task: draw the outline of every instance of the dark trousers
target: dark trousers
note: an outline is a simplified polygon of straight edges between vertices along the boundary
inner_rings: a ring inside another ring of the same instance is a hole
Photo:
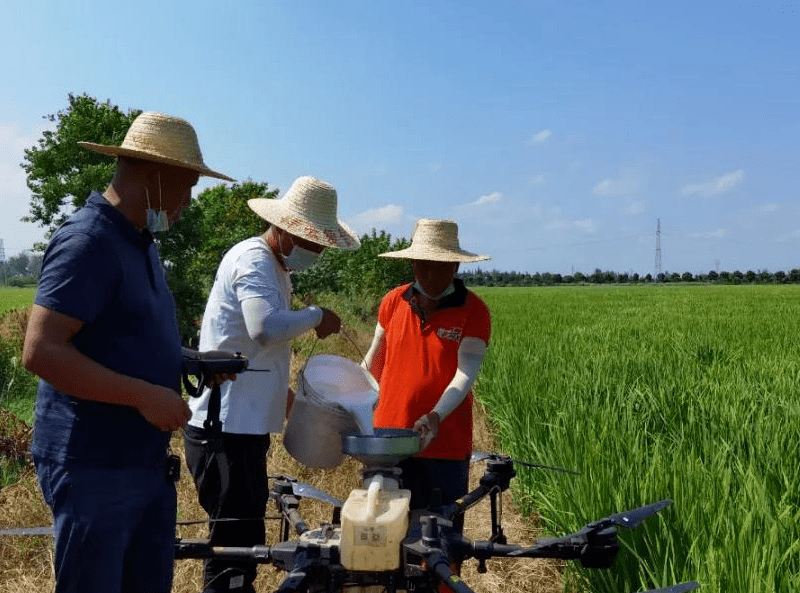
[[[200,503],[211,520],[209,531],[210,543],[215,546],[247,547],[265,544],[265,529],[264,520],[268,498],[268,486],[266,466],[266,456],[270,442],[269,435],[244,435],[221,433],[215,436],[203,429],[187,426],[184,430],[184,440],[187,464],[195,482]],[[253,585],[257,572],[256,562],[208,559],[204,563],[204,592],[211,593],[233,591],[240,593],[254,593]],[[220,519],[240,519],[235,521],[214,521]]]
[[[44,499],[52,510],[54,523],[56,593],[170,593],[172,586],[175,540],[176,497],[175,482],[166,475],[166,463],[159,463],[151,467],[115,469],[88,466],[73,462],[62,462],[36,457],[37,475]]]
[[[411,491],[411,497],[410,506],[411,510],[424,509],[438,511],[437,506],[445,507],[451,504],[468,492],[469,478],[469,461],[452,460],[412,457],[401,461],[398,465],[402,472],[400,478],[400,487]],[[463,530],[463,515],[453,520],[454,529],[460,534]],[[438,493],[433,492],[438,489]]]

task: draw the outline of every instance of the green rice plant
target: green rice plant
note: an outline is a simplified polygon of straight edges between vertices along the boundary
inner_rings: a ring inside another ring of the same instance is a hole
[[[0,315],[10,310],[30,306],[34,299],[35,291],[35,287],[25,287],[21,288],[11,287],[2,287],[0,290]]]
[[[675,504],[635,530],[621,532],[622,550],[610,571],[583,571],[577,578],[594,591],[637,591],[695,578],[710,592],[784,592],[800,588],[800,431],[800,286],[669,286],[649,285],[626,287],[574,287],[480,290],[494,316],[492,341],[475,391],[488,408],[506,451],[515,457],[580,470],[580,477],[527,469],[519,470],[519,500],[526,512],[537,512],[552,531],[572,530],[606,514],[667,498]]]

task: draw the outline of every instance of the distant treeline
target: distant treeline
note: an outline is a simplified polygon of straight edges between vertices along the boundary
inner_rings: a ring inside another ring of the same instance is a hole
[[[678,273],[662,272],[656,277],[649,273],[643,276],[637,273],[620,273],[596,269],[591,275],[578,272],[568,275],[563,275],[556,273],[535,273],[507,272],[496,270],[485,271],[479,268],[474,270],[459,271],[459,276],[467,285],[476,286],[544,286],[566,284],[613,284],[662,283],[695,283],[736,284],[777,284],[800,283],[800,269],[793,269],[788,272],[780,271],[772,273],[766,270],[722,272],[711,271],[707,273],[694,275],[690,272]]]

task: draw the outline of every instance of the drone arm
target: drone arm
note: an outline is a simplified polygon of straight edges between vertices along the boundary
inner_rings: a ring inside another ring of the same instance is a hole
[[[450,568],[450,563],[446,556],[440,551],[436,550],[431,552],[427,557],[427,563],[429,567],[445,587],[454,593],[476,593]]]
[[[213,546],[206,540],[182,540],[178,539],[175,543],[175,559],[202,558],[223,558],[231,560],[250,560],[261,564],[272,563],[276,560],[273,555],[273,546],[260,545],[249,547],[227,547]]]
[[[286,511],[287,518],[295,530],[297,535],[301,535],[306,532],[309,531],[309,527],[300,514],[298,510],[294,508],[291,508]]]
[[[491,492],[491,487],[480,485],[472,491],[458,499],[442,511],[443,516],[450,520],[457,516],[462,514],[479,502]]]
[[[301,535],[310,529],[298,510],[299,504],[298,498],[292,494],[279,493],[274,496],[281,513],[285,519],[294,528],[296,535]],[[287,485],[287,489],[292,487]],[[285,535],[288,537],[288,533]]]
[[[580,558],[586,547],[586,542],[576,538],[554,538],[539,540],[535,545],[527,547],[511,544],[500,544],[486,540],[472,542],[470,551],[468,555],[479,560],[484,560],[496,557],[554,558],[569,560]]]

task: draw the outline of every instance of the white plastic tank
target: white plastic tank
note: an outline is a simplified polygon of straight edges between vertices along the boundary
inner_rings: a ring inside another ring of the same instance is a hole
[[[372,477],[366,489],[356,489],[351,492],[341,510],[341,534],[340,551],[341,563],[347,570],[362,571],[384,571],[399,569],[401,562],[401,544],[408,531],[411,491],[392,487],[396,482],[392,480],[384,481],[384,477],[379,474]]]

